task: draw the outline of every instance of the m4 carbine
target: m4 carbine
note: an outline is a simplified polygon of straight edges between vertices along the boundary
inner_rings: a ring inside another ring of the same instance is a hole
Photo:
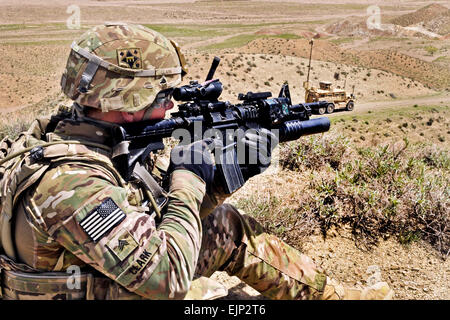
[[[295,140],[305,135],[320,133],[328,131],[330,127],[330,120],[325,117],[310,119],[311,109],[307,103],[292,104],[288,84],[283,85],[277,98],[271,98],[272,94],[268,92],[238,94],[238,104],[218,100],[223,90],[222,83],[217,79],[212,79],[220,59],[215,57],[205,82],[201,84],[196,81],[191,81],[189,85],[178,87],[173,90],[174,99],[183,103],[178,106],[178,112],[172,113],[170,118],[162,120],[121,125],[115,134],[116,144],[127,142],[128,152],[124,156],[115,158],[116,165],[125,179],[129,179],[137,161],[142,161],[153,151],[164,149],[163,138],[173,136],[175,130],[182,129],[189,132],[190,141],[181,141],[185,144],[195,141],[204,139],[206,131],[215,131],[221,133],[221,137],[229,137],[229,133],[240,128],[277,130],[279,142],[283,142]],[[237,143],[228,141],[224,141],[219,155],[216,154],[216,173],[220,174],[225,192],[232,193],[241,187],[245,182],[238,161],[236,149]]]

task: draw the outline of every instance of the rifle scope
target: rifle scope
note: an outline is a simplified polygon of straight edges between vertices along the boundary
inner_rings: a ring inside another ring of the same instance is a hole
[[[177,101],[194,101],[203,100],[216,101],[221,94],[223,89],[221,82],[217,80],[211,80],[213,81],[208,81],[203,84],[198,84],[198,81],[193,81],[188,85],[183,86],[175,88],[173,92],[173,98]]]

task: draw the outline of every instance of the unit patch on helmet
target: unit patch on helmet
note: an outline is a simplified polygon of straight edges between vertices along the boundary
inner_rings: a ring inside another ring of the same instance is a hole
[[[141,69],[143,68],[142,63],[141,52],[141,48],[126,48],[122,49],[117,49],[117,53],[118,65],[121,67],[129,68],[134,69]]]

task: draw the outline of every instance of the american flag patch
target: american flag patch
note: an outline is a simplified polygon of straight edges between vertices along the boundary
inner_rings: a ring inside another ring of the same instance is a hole
[[[94,242],[96,242],[124,219],[126,215],[116,204],[111,198],[106,198],[99,206],[94,209],[84,218],[80,221],[80,225],[82,228]]]

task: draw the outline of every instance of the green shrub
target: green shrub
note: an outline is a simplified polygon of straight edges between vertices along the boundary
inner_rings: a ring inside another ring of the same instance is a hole
[[[426,48],[425,46],[425,50],[431,55],[434,55],[434,52],[435,54],[438,50],[438,48],[431,46],[427,46]]]
[[[344,137],[315,136],[282,145],[280,151],[280,163],[283,169],[304,173],[303,177],[309,181],[306,188],[302,190],[298,199],[290,199],[299,203],[293,210],[301,217],[313,217],[324,234],[332,226],[349,225],[357,241],[368,248],[377,243],[379,239],[394,236],[402,243],[408,243],[421,239],[427,240],[446,257],[450,251],[450,199],[449,176],[450,162],[448,151],[440,149],[434,145],[418,144],[411,145],[406,139],[400,143],[381,146],[360,148],[350,145]]]
[[[334,138],[324,137],[321,139],[317,139],[313,136],[297,141],[283,144],[282,148],[280,150],[280,163],[282,167],[291,170],[295,170],[302,166],[304,166],[310,169],[321,169],[323,166],[328,165],[334,169],[338,168],[348,147],[349,143],[348,139],[342,137]]]

